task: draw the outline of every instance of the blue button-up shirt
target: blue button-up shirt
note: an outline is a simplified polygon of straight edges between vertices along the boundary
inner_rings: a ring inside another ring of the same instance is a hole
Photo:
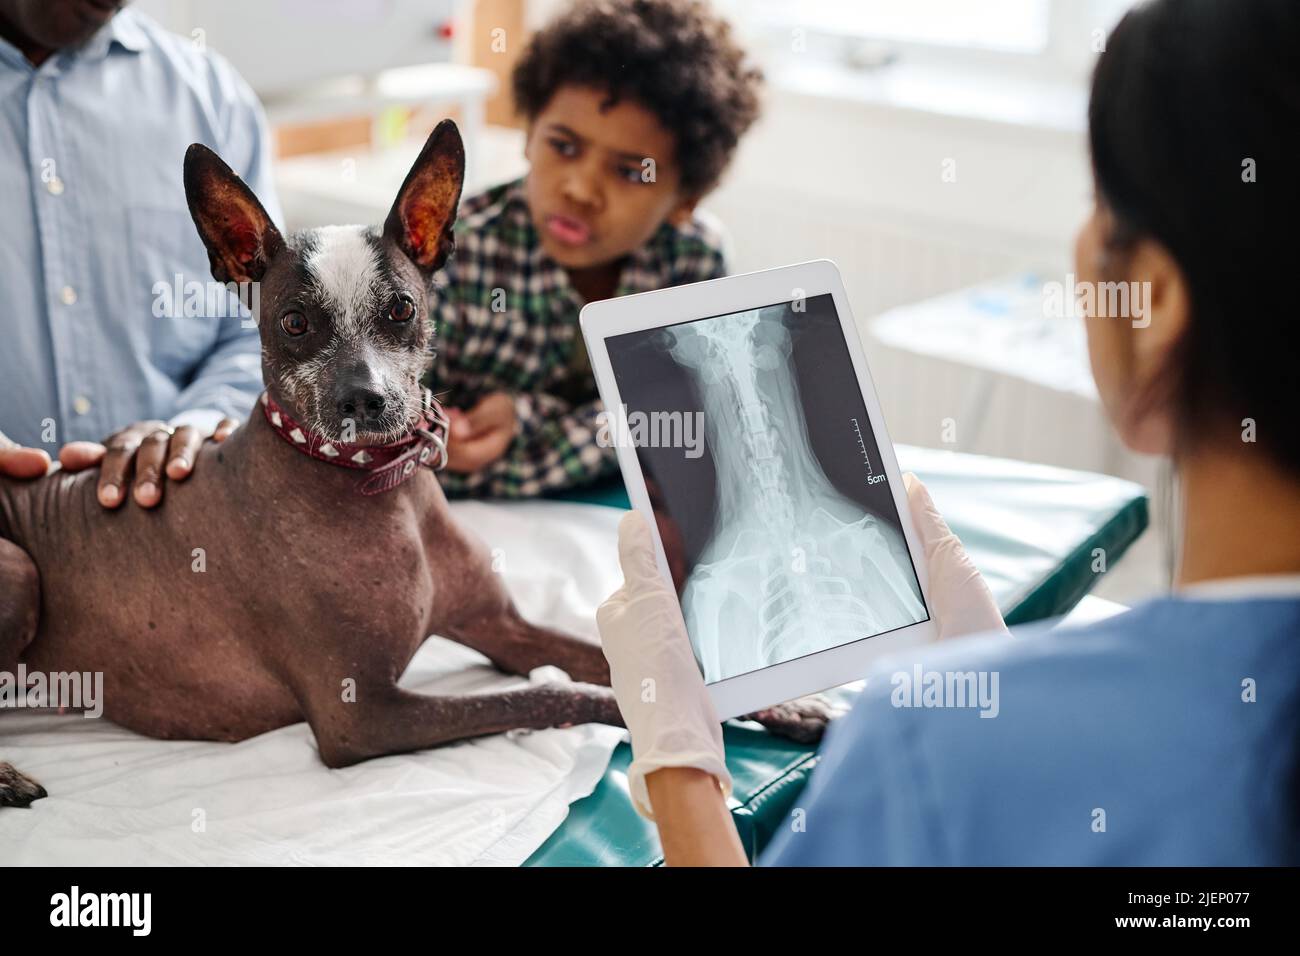
[[[61,51],[36,68],[12,45],[0,38],[0,307],[4,314],[0,346],[0,430],[16,442],[53,451],[70,439],[100,440],[133,421],[155,418],[213,424],[220,416],[245,417],[262,385],[257,330],[241,316],[209,317],[230,310],[216,296],[203,295],[218,305],[198,317],[185,315],[184,302],[168,303],[163,288],[211,282],[208,258],[187,210],[182,174],[185,149],[200,141],[220,154],[257,194],[274,220],[281,220],[270,177],[270,144],[265,119],[254,94],[226,61],[131,10],[121,11],[80,49]]]

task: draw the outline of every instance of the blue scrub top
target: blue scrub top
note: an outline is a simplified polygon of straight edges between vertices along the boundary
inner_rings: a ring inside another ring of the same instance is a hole
[[[1239,599],[1165,598],[1087,627],[1051,630],[1040,627],[935,646],[919,658],[883,660],[851,713],[831,726],[812,782],[760,861],[764,865],[1274,865],[1299,863],[1297,763],[1300,739],[1300,596]]]

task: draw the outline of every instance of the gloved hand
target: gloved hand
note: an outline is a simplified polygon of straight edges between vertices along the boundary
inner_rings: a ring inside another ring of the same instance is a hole
[[[911,473],[904,473],[903,477],[913,524],[920,538],[928,570],[931,610],[937,626],[939,640],[977,633],[1007,630],[999,609],[986,583],[970,559],[960,541],[941,516],[924,484]]]
[[[633,804],[645,818],[654,819],[644,777],[666,767],[690,767],[705,770],[717,779],[725,797],[732,792],[732,780],[725,763],[721,725],[693,654],[677,598],[657,569],[650,527],[638,512],[629,512],[619,523],[619,553],[625,583],[597,609],[597,622],[617,702],[631,737],[634,758],[627,775]]]

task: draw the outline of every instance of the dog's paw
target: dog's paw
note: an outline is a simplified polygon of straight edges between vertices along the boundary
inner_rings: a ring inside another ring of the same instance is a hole
[[[579,695],[581,702],[580,707],[586,722],[600,723],[618,727],[625,726],[617,700],[612,689],[606,686],[584,683],[577,683],[570,685]]]
[[[744,719],[752,720],[761,724],[773,734],[790,739],[800,744],[815,744],[819,743],[829,723],[839,713],[823,695],[813,695],[787,702],[747,715]]]
[[[18,771],[10,763],[0,762],[0,806],[27,807],[34,801],[46,797],[48,793],[40,784]]]
[[[529,703],[515,709],[515,716],[519,718],[522,726],[568,728],[587,723],[601,723],[620,727],[625,726],[612,688],[579,682],[556,682],[537,685],[531,690]]]

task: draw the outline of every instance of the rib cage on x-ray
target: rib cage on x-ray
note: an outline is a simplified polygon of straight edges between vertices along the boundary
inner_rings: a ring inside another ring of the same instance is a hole
[[[791,338],[782,320],[788,307],[776,306],[666,328],[674,360],[690,371],[702,397],[705,431],[717,473],[717,516],[712,532],[683,588],[682,601],[686,624],[706,682],[724,679],[924,620],[926,616],[906,547],[896,529],[835,490],[813,454],[791,362]]]

